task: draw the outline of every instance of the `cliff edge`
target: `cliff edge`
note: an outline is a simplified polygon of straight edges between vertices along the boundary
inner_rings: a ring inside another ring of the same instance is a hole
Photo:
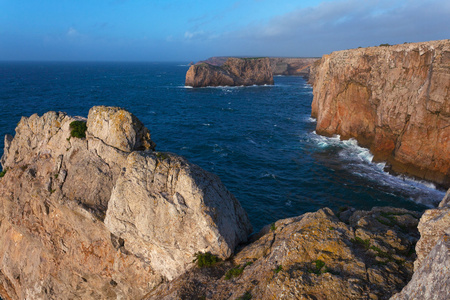
[[[224,64],[220,66],[216,66],[206,63],[199,63],[191,66],[186,74],[185,86],[197,87],[216,86],[239,86],[262,85],[273,85],[273,74],[270,66],[270,62],[268,58],[228,58]]]
[[[0,179],[0,297],[10,299],[140,299],[164,280],[171,280],[193,267],[194,253],[209,252],[223,259],[232,255],[236,246],[246,240],[252,229],[246,213],[235,198],[224,186],[218,177],[174,154],[154,151],[155,145],[147,128],[132,114],[122,108],[98,106],[91,109],[87,118],[69,116],[61,112],[49,112],[41,116],[22,117],[16,129],[16,136],[5,136],[5,150],[2,159],[3,175]]]
[[[387,161],[392,171],[406,174],[432,181],[446,188],[450,187],[450,40],[355,49],[335,52],[329,55],[324,55],[319,64],[314,66],[314,76],[312,116],[317,118],[316,133],[328,136],[339,134],[342,139],[355,138],[364,146],[370,147],[376,161]]]

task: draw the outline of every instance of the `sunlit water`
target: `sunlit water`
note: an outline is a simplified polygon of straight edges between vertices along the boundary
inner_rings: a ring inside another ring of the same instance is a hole
[[[183,86],[187,67],[180,63],[0,63],[0,134],[14,134],[14,129],[21,116],[29,116],[34,113],[42,114],[50,110],[64,111],[72,115],[87,116],[89,108],[95,105],[121,106],[133,112],[150,130],[159,151],[170,151],[181,155],[205,169],[218,174],[229,190],[240,200],[256,230],[278,219],[295,216],[324,207],[338,208],[342,206],[352,206],[363,209],[388,205],[422,211],[428,206],[434,205],[443,198],[444,192],[435,189],[433,185],[390,175],[383,171],[384,165],[371,163],[372,156],[367,149],[359,147],[355,141],[340,141],[338,137],[326,138],[315,134],[315,121],[309,117],[312,98],[312,89],[302,78],[277,76],[274,86],[249,87],[187,88]],[[3,139],[0,145],[3,150]]]

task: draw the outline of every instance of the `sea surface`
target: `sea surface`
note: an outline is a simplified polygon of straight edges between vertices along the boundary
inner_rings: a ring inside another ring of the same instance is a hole
[[[231,192],[235,195],[247,212],[256,231],[277,220],[328,207],[336,210],[344,206],[352,206],[361,209],[369,209],[375,206],[395,206],[420,211],[437,204],[444,197],[444,191],[436,190],[432,184],[414,181],[407,178],[390,175],[383,171],[384,164],[371,162],[372,156],[368,150],[358,146],[354,140],[342,141],[338,137],[326,138],[315,134],[315,120],[311,118],[312,87],[301,77],[276,76],[274,86],[195,88],[184,88],[184,79],[188,66],[184,63],[95,63],[31,62],[0,62],[0,135],[12,134],[21,116],[40,115],[48,111],[64,111],[71,115],[87,116],[89,109],[95,105],[121,106],[134,113],[150,130],[158,151],[168,151],[182,155],[192,162],[211,172],[216,173]],[[4,143],[2,138],[0,144],[2,156]]]

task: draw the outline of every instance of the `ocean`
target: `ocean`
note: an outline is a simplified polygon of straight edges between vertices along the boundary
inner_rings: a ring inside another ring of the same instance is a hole
[[[0,62],[0,135],[14,134],[14,130],[21,117],[53,110],[86,117],[90,108],[96,105],[120,106],[132,112],[148,127],[159,151],[169,151],[183,156],[206,170],[217,174],[246,210],[256,231],[279,219],[296,216],[325,207],[337,210],[345,205],[361,209],[369,209],[375,206],[392,206],[421,211],[434,206],[443,198],[445,192],[437,189],[430,183],[415,181],[402,176],[393,176],[383,171],[384,163],[371,163],[372,155],[368,150],[359,146],[354,140],[341,141],[338,137],[325,138],[315,133],[315,120],[311,118],[312,87],[301,77],[276,76],[274,86],[195,88],[184,88],[184,79],[188,66],[182,62],[167,63],[21,62]],[[0,155],[3,154],[4,140],[0,141]]]

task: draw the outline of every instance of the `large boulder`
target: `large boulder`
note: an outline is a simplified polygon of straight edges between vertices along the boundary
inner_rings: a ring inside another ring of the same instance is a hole
[[[169,279],[177,277],[188,269],[196,252],[210,252],[224,259],[230,257],[238,243],[245,241],[252,230],[247,215],[233,195],[225,189],[218,177],[205,171],[181,157],[168,153],[133,152],[129,157],[122,173],[113,191],[106,216],[105,223],[111,233],[125,240],[125,248],[138,256],[150,257],[152,267]]]

